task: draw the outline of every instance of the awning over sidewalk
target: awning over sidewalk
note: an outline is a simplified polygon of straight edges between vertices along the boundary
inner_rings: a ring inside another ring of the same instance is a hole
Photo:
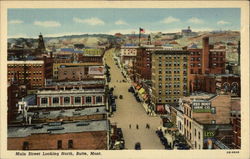
[[[163,113],[165,112],[164,105],[157,105],[156,110],[158,111],[156,112]]]
[[[145,89],[143,88],[142,88],[138,91],[141,95],[145,93]]]
[[[138,90],[142,87],[138,85],[139,86],[136,86],[137,91]]]

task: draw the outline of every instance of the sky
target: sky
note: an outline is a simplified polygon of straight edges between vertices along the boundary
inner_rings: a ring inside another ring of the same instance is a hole
[[[46,37],[54,37],[66,35],[94,34],[96,33],[111,34],[120,33],[124,34],[139,33],[139,27],[144,28],[146,34],[158,32],[168,33],[181,31],[181,29],[186,29],[189,25],[193,31],[203,31],[226,30],[231,30],[240,31],[240,8],[86,8],[56,9],[8,9],[8,38],[27,37],[33,38],[36,37],[41,33]]]

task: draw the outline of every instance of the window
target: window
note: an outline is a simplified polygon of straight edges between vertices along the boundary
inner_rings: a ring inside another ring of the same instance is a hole
[[[53,100],[53,104],[58,104],[59,102],[59,98],[58,97],[54,97]]]
[[[200,139],[200,132],[198,132],[198,139]]]
[[[194,134],[196,137],[196,128],[195,130],[195,134]]]
[[[191,122],[189,123],[190,125],[189,124],[190,128],[191,130]]]
[[[41,98],[41,104],[47,104],[48,103],[48,99],[46,98]]]
[[[73,148],[73,140],[68,140],[68,147],[69,149]]]
[[[75,97],[75,103],[81,103],[81,97]]]
[[[62,140],[58,140],[57,143],[57,149],[62,149]]]
[[[159,95],[163,94],[162,93],[161,89],[160,91],[159,89]]]
[[[25,141],[23,143],[23,150],[29,150],[29,142]]]
[[[92,102],[92,98],[89,96],[87,97],[86,98],[86,103],[91,103]]]
[[[102,96],[97,96],[96,99],[96,103],[101,103],[102,101]]]
[[[216,114],[216,108],[214,107],[211,108],[211,113],[214,114]]]
[[[70,102],[70,97],[64,97],[64,102],[65,104],[69,104]]]

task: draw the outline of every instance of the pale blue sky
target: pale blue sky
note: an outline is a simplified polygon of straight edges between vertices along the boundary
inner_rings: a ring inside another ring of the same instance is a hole
[[[88,9],[84,8],[85,9],[8,9],[8,37],[37,37],[40,32],[45,36],[55,36],[76,34],[95,33],[113,34],[117,32],[125,33],[138,32],[138,28],[141,27],[145,29],[146,33],[157,32],[159,31],[164,32],[172,32],[179,31],[190,26],[193,31],[210,30],[240,30],[240,8],[196,8],[182,9],[166,8],[162,9],[152,8],[153,9],[145,8],[135,9],[129,8],[125,9],[111,8],[92,8]]]

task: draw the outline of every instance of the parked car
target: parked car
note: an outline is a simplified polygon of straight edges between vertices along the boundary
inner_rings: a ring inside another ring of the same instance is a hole
[[[135,150],[141,150],[141,146],[140,142],[137,142],[135,145]]]

